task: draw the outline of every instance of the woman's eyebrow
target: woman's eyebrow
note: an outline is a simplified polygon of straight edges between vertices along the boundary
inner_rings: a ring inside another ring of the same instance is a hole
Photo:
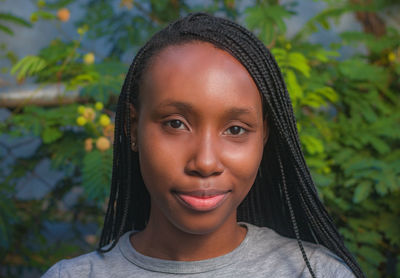
[[[224,112],[224,116],[227,118],[234,118],[243,115],[252,115],[254,112],[254,110],[246,108],[233,107]]]
[[[162,102],[156,107],[159,109],[161,109],[167,107],[172,107],[177,109],[183,112],[189,112],[193,111],[193,107],[191,104],[184,102],[167,100]]]

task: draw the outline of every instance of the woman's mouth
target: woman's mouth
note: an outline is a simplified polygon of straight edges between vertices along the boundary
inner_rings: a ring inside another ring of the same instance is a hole
[[[198,191],[186,192],[174,192],[175,195],[180,202],[187,207],[193,210],[203,212],[210,211],[218,207],[223,203],[230,191],[205,190],[196,190]]]

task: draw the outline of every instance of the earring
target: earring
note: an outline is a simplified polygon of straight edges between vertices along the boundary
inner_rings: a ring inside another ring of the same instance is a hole
[[[132,142],[131,147],[133,151],[136,151],[136,142]]]

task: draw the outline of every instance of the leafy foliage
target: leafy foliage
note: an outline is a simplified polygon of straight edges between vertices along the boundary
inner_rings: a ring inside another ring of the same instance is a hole
[[[21,60],[12,68],[11,73],[14,74],[18,71],[18,79],[22,79],[21,78],[30,76],[36,73],[41,71],[45,66],[46,68],[46,62],[42,59],[40,57],[34,56],[26,56]]]
[[[101,152],[97,150],[91,152],[86,154],[84,158],[82,174],[83,174],[83,180],[82,184],[87,194],[91,198],[100,201],[104,203],[105,197],[109,195],[109,188],[111,179],[112,161],[112,153],[110,149],[105,152]]]
[[[10,23],[19,25],[27,27],[31,27],[31,25],[29,22],[22,18],[9,13],[0,12],[0,31],[1,31],[10,35],[14,35],[14,33],[11,28],[4,24],[5,23]]]
[[[43,139],[43,143],[48,144],[57,140],[63,136],[63,131],[61,128],[75,123],[77,105],[71,105],[53,109],[44,109],[39,107],[31,106],[25,107],[23,114],[16,115],[11,119],[9,124],[17,127],[10,134],[21,134],[26,131],[30,131],[33,135],[41,137]]]
[[[213,0],[206,6],[194,6],[188,1],[167,1],[121,0],[117,6],[113,1],[91,0],[81,6],[86,14],[76,23],[78,40],[56,39],[35,55],[24,57],[17,62],[11,55],[4,56],[14,62],[11,71],[20,82],[32,76],[38,84],[63,83],[69,89],[79,89],[82,105],[74,104],[48,108],[28,106],[14,110],[12,116],[0,125],[0,132],[17,137],[31,134],[41,139],[41,146],[29,157],[19,158],[10,171],[0,171],[0,265],[8,266],[0,269],[10,276],[27,268],[42,271],[59,259],[80,254],[93,247],[99,232],[85,236],[76,230],[74,243],[64,245],[48,241],[43,235],[47,222],[72,223],[76,226],[86,222],[101,225],[111,178],[113,129],[113,111],[128,65],[124,60],[126,53],[132,56],[149,36],[180,15],[200,10],[224,15],[238,21],[243,20],[272,51],[282,71],[294,108],[303,149],[321,198],[334,218],[347,245],[357,258],[368,277],[399,277],[400,241],[400,180],[399,124],[400,120],[400,37],[399,30],[384,26],[385,32],[378,35],[364,31],[347,31],[340,34],[342,45],[363,46],[367,51],[343,58],[336,46],[326,47],[310,42],[309,37],[320,29],[329,29],[345,15],[351,13],[359,15],[366,11],[371,16],[377,16],[381,8],[391,9],[395,3],[391,0],[361,1],[325,1],[326,8],[312,18],[291,38],[286,37],[286,20],[294,14],[295,3],[281,5],[275,0],[251,1],[245,5],[233,0]],[[22,201],[15,198],[15,183],[29,170],[33,169],[42,158],[51,158],[53,167],[63,170],[65,177],[41,200]],[[65,21],[65,17],[59,17],[58,12],[76,0],[57,0],[53,1],[38,1],[38,10],[31,16],[31,20]],[[107,42],[108,48],[104,57],[85,48],[85,43]],[[4,21],[30,26],[27,21],[0,12],[0,29],[12,35],[2,27]],[[71,192],[82,192],[72,205],[66,205]],[[31,239],[32,245],[20,241],[21,237]],[[6,149],[0,156],[4,157],[11,152]]]
[[[282,6],[277,4],[273,5],[270,5],[264,2],[259,5],[256,5],[252,7],[248,7],[245,13],[247,14],[246,20],[247,26],[255,31],[264,42],[268,45],[276,38],[277,34],[285,33],[286,29],[286,25],[283,20],[292,14]]]

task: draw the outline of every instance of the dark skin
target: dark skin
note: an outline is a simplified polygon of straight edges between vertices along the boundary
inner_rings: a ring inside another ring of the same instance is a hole
[[[145,255],[168,260],[189,261],[202,260],[227,254],[236,248],[243,240],[246,234],[246,229],[236,223],[236,210],[254,183],[262,157],[263,149],[268,137],[267,121],[263,118],[261,96],[253,80],[243,65],[228,53],[204,42],[192,42],[177,46],[170,46],[163,50],[155,57],[144,75],[140,93],[140,111],[131,106],[132,140],[138,144],[134,151],[138,151],[141,171],[146,186],[151,196],[151,206],[149,222],[144,230],[131,236],[131,243],[137,251]],[[184,205],[178,194],[197,190],[207,192],[214,190],[224,193],[224,198],[216,207],[206,211],[199,211]]]

